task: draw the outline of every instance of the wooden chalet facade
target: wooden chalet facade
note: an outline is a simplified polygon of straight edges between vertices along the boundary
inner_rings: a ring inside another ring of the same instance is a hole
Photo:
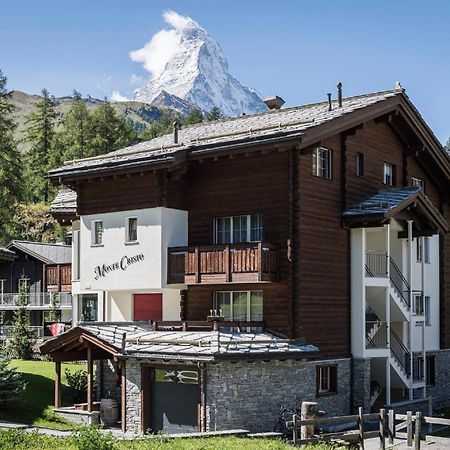
[[[73,190],[72,207],[57,217],[74,221],[74,230],[81,230],[79,252],[88,246],[89,260],[101,254],[102,262],[109,257],[104,251],[112,224],[105,218],[117,214],[121,235],[136,231],[135,239],[124,243],[123,253],[127,258],[138,251],[131,244],[139,241],[149,223],[140,223],[139,211],[159,209],[187,212],[187,217],[177,215],[170,223],[179,223],[185,234],[181,239],[173,239],[178,224],[159,243],[168,243],[160,255],[162,282],[152,290],[138,285],[129,297],[113,293],[121,289],[107,283],[121,270],[112,264],[119,255],[112,255],[103,268],[98,287],[91,278],[83,289],[83,257],[79,257],[80,273],[74,293],[91,298],[93,291],[98,291],[97,320],[116,321],[120,310],[122,320],[178,320],[185,323],[218,320],[260,321],[266,331],[314,345],[319,350],[307,358],[318,363],[354,359],[353,277],[352,255],[355,230],[397,230],[394,238],[409,249],[420,238],[435,236],[439,294],[432,301],[437,309],[436,338],[430,348],[434,351],[450,348],[450,236],[447,232],[450,219],[450,159],[403,91],[399,89],[294,108],[277,110],[174,130],[174,134],[95,158],[71,162],[49,174],[52,180]],[[347,220],[343,213],[353,207],[364,208],[361,202],[383,190],[394,190],[418,185],[433,208],[422,212],[416,202],[408,203],[393,219],[381,214],[374,222],[364,214],[358,215],[358,222]],[[139,295],[153,295],[161,291],[162,310],[135,308]],[[348,393],[347,412],[355,405],[359,394]],[[127,280],[139,282],[133,278],[136,264],[127,266]],[[425,386],[410,384],[410,391],[416,390],[425,396]],[[370,284],[365,291],[369,297],[378,289]],[[82,233],[89,233],[89,242],[83,240]],[[409,236],[405,223],[412,223]],[[96,230],[103,236],[97,243]],[[370,391],[370,378],[364,386]],[[164,217],[157,224],[164,228]]]

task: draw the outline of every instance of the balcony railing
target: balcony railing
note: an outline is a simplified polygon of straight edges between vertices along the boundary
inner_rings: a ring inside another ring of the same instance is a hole
[[[6,339],[10,337],[13,329],[14,327],[9,325],[7,326],[0,326],[0,340]],[[29,328],[34,331],[36,339],[37,338],[43,338],[44,336],[44,327],[42,326],[30,326]]]
[[[43,293],[30,293],[26,294],[27,302],[27,307],[51,307],[53,301],[55,301],[58,307],[72,307],[72,295],[66,292],[52,293],[45,292]],[[16,306],[19,298],[19,293],[0,293],[0,307],[12,307]]]
[[[278,252],[277,247],[267,243],[253,243],[227,244],[204,246],[173,247],[168,249],[168,284],[207,284],[237,282],[272,282],[278,280]]]

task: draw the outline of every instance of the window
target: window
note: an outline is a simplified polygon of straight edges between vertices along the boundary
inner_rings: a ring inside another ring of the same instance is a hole
[[[383,176],[383,180],[384,184],[391,186],[395,186],[395,168],[392,164],[384,163]]]
[[[331,157],[331,150],[321,147],[319,147],[314,150],[313,157],[313,175],[320,177],[330,179],[332,178]]]
[[[423,243],[422,238],[418,237],[417,239],[416,237],[416,258],[417,262],[422,262],[423,260]]]
[[[29,292],[30,288],[30,279],[24,275],[22,275],[22,277],[18,279],[18,292],[21,292],[21,290],[25,290],[23,291]]]
[[[360,176],[360,177],[364,176],[364,154],[359,152],[356,153],[355,170],[356,176]]]
[[[96,220],[92,222],[91,233],[92,233],[92,237],[91,241],[92,245],[102,245],[103,231],[103,222],[100,220]]]
[[[424,306],[425,308],[425,325],[427,326],[431,326],[431,301],[429,296],[425,296],[424,298],[425,302]]]
[[[424,180],[417,178],[413,177],[412,180],[412,186],[418,187],[422,189],[423,191],[424,187]]]
[[[424,298],[422,294],[414,294],[413,301],[413,311],[414,315],[424,315]]]
[[[72,276],[73,280],[79,280],[80,274],[80,231],[78,230],[74,230],[72,234],[73,234],[73,243],[72,247],[73,261],[73,265]]]
[[[97,295],[87,294],[89,295],[81,295],[81,308],[80,321],[98,321],[98,299]]]
[[[435,356],[433,355],[431,356],[426,356],[426,382],[428,386],[434,386],[435,384]]]
[[[126,226],[126,242],[136,242],[137,240],[137,218],[135,217],[131,217],[127,219]]]
[[[430,263],[430,239],[429,237],[425,237],[424,240],[423,251],[424,255],[424,262],[426,263]]]
[[[333,394],[337,393],[337,366],[316,366],[317,388],[317,395],[322,395]]]
[[[215,218],[215,243],[220,244],[246,242],[262,241],[263,224],[262,223],[262,215],[257,214],[255,215],[243,215]]]
[[[217,312],[223,316],[225,321],[263,321],[263,291],[222,291],[220,292],[216,292],[216,298],[215,307],[218,311]]]

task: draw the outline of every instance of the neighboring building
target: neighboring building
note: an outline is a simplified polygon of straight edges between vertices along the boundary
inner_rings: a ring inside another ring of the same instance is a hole
[[[27,308],[30,314],[30,324],[35,331],[38,338],[42,338],[46,336],[51,336],[47,316],[52,307],[52,302],[56,303],[61,312],[61,321],[68,324],[72,321],[71,272],[71,245],[53,244],[14,240],[4,248],[0,249],[0,311],[2,315],[2,324],[0,328],[0,339],[8,336],[13,319],[13,315],[19,295],[20,285],[25,284],[27,291]]]
[[[292,407],[296,401],[316,399],[327,414],[346,414],[361,405],[366,410],[388,404],[415,403],[414,409],[427,407],[429,394],[439,406],[450,402],[450,256],[449,219],[450,159],[402,89],[245,116],[187,127],[168,135],[102,156],[72,162],[51,172],[49,178],[74,190],[66,191],[68,220],[73,220],[73,267],[74,321],[83,323],[42,347],[42,352],[51,354],[59,366],[66,358],[114,361],[100,365],[102,396],[109,390],[122,402],[122,428],[134,431],[169,429],[184,423],[179,429],[218,429],[239,427],[269,431],[278,416],[278,402]],[[66,208],[59,196],[58,211]]]

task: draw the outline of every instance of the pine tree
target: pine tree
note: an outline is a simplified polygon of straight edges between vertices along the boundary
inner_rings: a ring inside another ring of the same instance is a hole
[[[209,121],[219,120],[224,118],[219,108],[215,106],[208,112],[207,119]]]
[[[60,137],[61,147],[60,154],[63,153],[63,159],[66,160],[83,158],[89,155],[88,144],[88,138],[90,122],[90,114],[87,108],[86,101],[82,98],[80,93],[74,90],[73,95],[73,102],[70,109],[64,118],[63,123],[63,130]]]
[[[26,360],[32,359],[33,355],[33,349],[36,339],[35,333],[30,327],[29,313],[26,307],[27,303],[27,288],[26,283],[21,283],[19,290],[19,294],[13,316],[12,331],[7,346],[9,353],[16,358]]]
[[[199,108],[193,108],[185,118],[184,120],[184,124],[187,125],[191,125],[203,122],[203,115]]]
[[[173,123],[180,120],[179,115],[173,111],[169,110],[165,111],[165,110],[161,112],[160,118],[156,121],[150,124],[140,136],[140,141],[147,141],[155,138],[172,132],[173,128]]]
[[[48,314],[48,321],[53,323],[54,322],[60,322],[61,318],[61,310],[59,309],[60,303],[55,293],[51,293],[50,296],[51,296],[50,301],[50,310]]]
[[[47,172],[51,169],[57,158],[52,154],[55,150],[54,146],[55,130],[55,123],[57,116],[55,109],[55,105],[47,90],[43,88],[41,100],[36,105],[36,109],[29,116],[26,121],[27,127],[24,131],[25,135],[25,140],[31,144],[31,148],[25,156],[25,171],[27,182],[27,200],[34,202],[42,201],[46,203],[49,201],[52,190],[51,184],[46,177]]]
[[[20,399],[26,388],[26,384],[22,378],[22,375],[16,371],[16,368],[9,368],[9,362],[10,360],[3,351],[0,350],[0,406],[5,406],[14,403]]]
[[[136,133],[132,126],[126,122],[125,118],[118,116],[110,103],[105,100],[90,116],[89,139],[89,156],[95,156],[107,153],[113,150],[133,144],[137,142],[138,138]]]
[[[0,69],[0,242],[4,243],[8,241],[12,233],[13,221],[13,216],[16,204],[21,195],[21,184],[20,179],[21,173],[19,159],[19,155],[13,135],[15,124],[12,115],[14,107],[11,100],[11,93],[6,89],[7,79]]]

